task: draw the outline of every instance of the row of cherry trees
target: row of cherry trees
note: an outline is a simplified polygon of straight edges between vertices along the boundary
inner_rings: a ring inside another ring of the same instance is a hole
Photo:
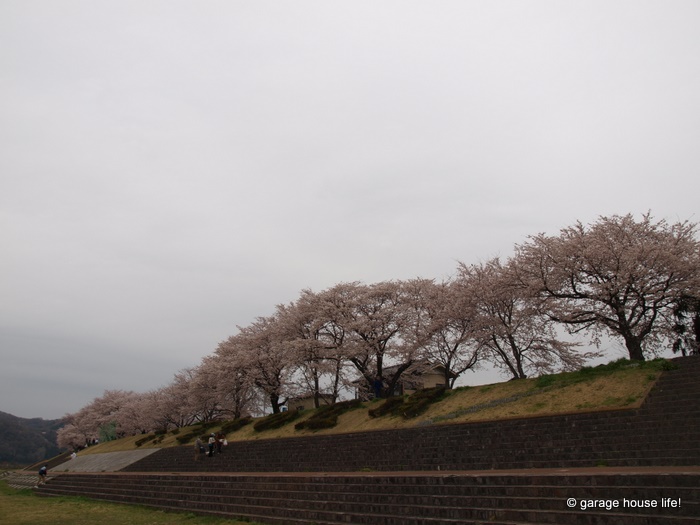
[[[102,429],[128,434],[271,410],[276,413],[289,397],[311,393],[319,405],[322,399],[336,400],[347,387],[368,393],[380,382],[383,395],[393,392],[404,376],[439,363],[445,372],[444,384],[451,387],[462,374],[487,362],[513,378],[578,368],[598,352],[582,349],[598,345],[604,336],[623,340],[631,359],[642,360],[668,345],[683,352],[697,353],[700,325],[698,302],[700,252],[695,223],[682,222],[671,224],[645,215],[638,221],[629,215],[604,217],[589,226],[578,223],[553,236],[539,234],[516,246],[512,257],[504,261],[497,258],[477,264],[459,264],[455,277],[445,281],[422,279],[365,284],[358,282],[338,284],[321,292],[303,291],[295,302],[277,306],[272,315],[259,318],[224,341],[196,367],[179,372],[170,385],[147,393],[109,391],[73,415],[58,436],[64,446],[81,444]]]

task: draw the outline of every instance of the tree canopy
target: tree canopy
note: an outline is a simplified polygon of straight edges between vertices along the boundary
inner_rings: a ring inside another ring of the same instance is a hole
[[[591,225],[579,223],[563,229],[558,236],[536,235],[517,248],[521,277],[537,297],[541,298],[551,318],[569,327],[573,332],[587,331],[597,338],[604,333],[623,339],[631,359],[641,360],[667,342],[669,327],[667,320],[670,311],[686,296],[697,297],[699,250],[695,224],[684,222],[670,224],[663,220],[654,221],[649,213],[637,222],[632,215],[603,217]]]
[[[632,215],[603,217],[591,224],[575,223],[554,235],[538,234],[515,246],[514,256],[504,260],[497,258],[477,264],[459,263],[455,277],[441,282],[423,278],[367,284],[359,282],[341,283],[319,292],[304,289],[296,301],[275,307],[272,315],[260,317],[220,343],[198,366],[177,372],[170,384],[143,394],[109,390],[76,413],[66,415],[68,423],[59,433],[59,443],[64,447],[80,445],[103,434],[125,435],[277,410],[290,398],[313,396],[316,404],[336,402],[345,391],[361,397],[371,395],[380,384],[379,395],[392,396],[405,375],[440,366],[445,372],[444,384],[450,388],[466,372],[489,362],[513,379],[577,368],[599,353],[590,349],[608,336],[622,339],[631,359],[642,360],[664,348],[697,354],[700,335],[700,251],[695,223],[656,221],[648,213],[637,220]]]

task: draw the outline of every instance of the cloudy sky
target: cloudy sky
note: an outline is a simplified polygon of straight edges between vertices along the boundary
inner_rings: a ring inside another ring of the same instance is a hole
[[[471,264],[497,255],[506,256],[531,233],[554,233],[578,220],[589,223],[601,215],[652,212],[656,218],[698,221],[700,110],[700,4],[696,1],[346,1],[2,0],[0,10],[0,410],[24,417],[56,418],[79,409],[107,389],[146,391],[167,384],[179,369],[196,365],[239,326],[272,312],[275,304],[295,300],[304,287],[319,291],[340,282],[450,276],[460,260]]]

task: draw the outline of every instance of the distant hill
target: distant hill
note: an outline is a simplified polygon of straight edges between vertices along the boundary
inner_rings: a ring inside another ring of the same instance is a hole
[[[63,420],[46,420],[39,418],[27,419],[0,412],[0,463],[16,465],[30,465],[57,455],[60,451],[56,441],[56,432],[63,424]]]

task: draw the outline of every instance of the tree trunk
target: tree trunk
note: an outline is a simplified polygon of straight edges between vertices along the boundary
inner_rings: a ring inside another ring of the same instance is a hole
[[[624,334],[625,343],[631,360],[641,361],[645,361],[645,359],[640,340],[632,334]]]
[[[449,366],[446,366],[444,372],[444,384],[447,389],[452,389],[455,379],[450,378],[450,373]]]
[[[517,343],[512,335],[508,335],[508,340],[513,357],[515,360],[517,368],[517,373],[515,373],[515,379],[523,379],[528,378],[523,368],[522,359],[522,354],[518,347]]]
[[[270,394],[270,401],[273,413],[274,414],[280,413],[279,396],[276,394]]]
[[[320,405],[320,387],[318,374],[315,370],[314,373],[314,407],[319,409]]]

